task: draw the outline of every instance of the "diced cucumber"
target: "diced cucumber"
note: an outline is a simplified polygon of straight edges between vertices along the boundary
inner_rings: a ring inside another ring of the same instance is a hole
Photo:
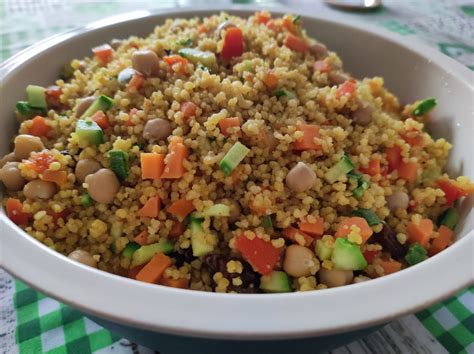
[[[191,231],[191,245],[193,252],[193,256],[197,257],[204,256],[214,251],[214,248],[217,243],[217,237],[209,231],[209,233],[206,233],[201,224],[202,222],[197,219],[192,219],[189,224],[189,227]]]
[[[413,109],[412,114],[416,116],[420,116],[424,115],[433,109],[437,104],[437,102],[435,98],[430,98],[426,99],[421,102]]]
[[[296,94],[292,91],[284,89],[279,89],[274,92],[274,96],[278,97],[277,98],[283,97],[285,96],[289,98],[287,99],[292,99],[296,98]]]
[[[331,257],[331,261],[333,262],[335,269],[342,270],[362,270],[366,268],[368,264],[363,255],[358,245],[346,239],[342,238],[337,238],[335,242],[334,249]]]
[[[263,217],[261,222],[261,226],[265,228],[273,228],[273,226],[272,219],[270,215],[267,215]]]
[[[330,168],[326,173],[324,177],[328,183],[333,183],[340,179],[343,176],[352,171],[355,167],[354,165],[348,156],[344,155],[337,164]]]
[[[423,261],[427,259],[428,258],[427,253],[427,251],[418,243],[413,243],[409,248],[406,255],[405,254],[405,259],[409,265],[414,265]]]
[[[81,119],[77,121],[75,132],[79,141],[89,145],[99,145],[104,143],[104,138],[102,129],[98,125],[98,124],[91,120],[85,120]]]
[[[458,212],[453,208],[448,208],[443,214],[442,213],[438,219],[438,226],[444,225],[449,228],[449,229],[454,230],[460,219],[460,216]]]
[[[316,241],[315,249],[315,253],[317,256],[321,261],[330,259],[332,255],[333,249],[332,245],[331,245],[323,239],[320,239]]]
[[[196,65],[200,64],[208,68],[212,71],[216,71],[218,67],[217,64],[217,60],[215,54],[211,52],[203,51],[193,48],[183,48],[178,51],[179,55],[187,59],[192,63]]]
[[[88,193],[86,191],[81,197],[81,202],[82,206],[86,208],[90,206],[92,203],[92,199]]]
[[[45,88],[35,85],[28,85],[26,89],[28,104],[30,106],[36,108],[42,108],[46,109],[47,105],[45,93]]]
[[[369,226],[372,226],[377,225],[383,223],[383,221],[372,211],[373,210],[360,208],[355,210],[352,213],[353,216],[356,216],[364,218],[367,222]]]
[[[127,244],[122,253],[123,256],[127,258],[132,259],[133,255],[140,247],[140,245],[134,242],[131,242]]]
[[[200,212],[193,213],[193,217],[196,218],[212,217],[216,217],[220,216],[222,217],[226,217],[230,215],[230,208],[228,205],[222,204],[215,204],[211,206]]]
[[[265,292],[272,293],[276,293],[289,292],[291,291],[290,284],[288,276],[285,272],[281,271],[274,271],[268,275],[262,276],[260,280],[260,289]]]
[[[113,99],[105,95],[101,95],[93,102],[89,108],[85,111],[81,117],[81,118],[90,117],[95,113],[100,110],[104,112],[111,108],[113,105]]]
[[[158,242],[153,244],[141,246],[140,248],[133,253],[131,266],[134,267],[141,265],[148,262],[155,254],[160,252],[165,253],[169,253],[173,251],[173,246],[171,242],[167,240],[163,239]]]
[[[23,117],[24,119],[28,119],[33,117],[37,115],[46,115],[46,110],[41,108],[36,108],[32,107],[25,101],[20,101],[16,103],[16,109],[19,115]]]
[[[436,167],[431,167],[433,168],[424,169],[422,173],[422,179],[425,180],[434,180],[438,179],[441,175],[441,173],[440,169]]]
[[[121,150],[110,150],[108,154],[109,161],[111,170],[114,172],[121,181],[125,180],[128,176],[129,172],[129,158],[128,153]]]
[[[239,164],[243,160],[250,150],[249,148],[237,141],[227,153],[221,161],[219,162],[219,166],[226,176],[229,176],[232,172]]]

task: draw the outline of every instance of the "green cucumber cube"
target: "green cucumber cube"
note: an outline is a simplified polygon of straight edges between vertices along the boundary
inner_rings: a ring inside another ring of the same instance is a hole
[[[46,109],[47,105],[45,93],[45,88],[35,85],[28,85],[26,89],[27,97],[28,102],[29,106],[36,108],[42,108]]]
[[[331,258],[335,269],[342,270],[362,270],[366,268],[368,264],[363,255],[358,245],[343,238],[337,238],[335,242],[334,249]]]
[[[169,253],[173,251],[173,247],[172,243],[168,240],[162,239],[156,243],[142,246],[133,253],[131,266],[134,267],[144,264],[151,260],[155,254],[160,252],[165,254]]]
[[[272,293],[278,293],[289,292],[291,291],[289,277],[285,272],[281,271],[274,271],[268,275],[262,276],[260,280],[260,289],[265,292]]]
[[[102,129],[95,122],[91,120],[85,120],[81,119],[77,121],[75,132],[77,136],[78,140],[85,143],[89,145],[99,145],[104,143],[104,138]]]
[[[229,176],[232,172],[239,164],[243,160],[250,150],[249,148],[239,142],[236,142],[219,163],[219,166],[226,176]]]
[[[112,107],[114,102],[113,99],[105,95],[101,95],[93,102],[89,108],[85,111],[81,117],[81,118],[90,117],[95,113],[98,111],[102,111],[104,112],[111,108]]]

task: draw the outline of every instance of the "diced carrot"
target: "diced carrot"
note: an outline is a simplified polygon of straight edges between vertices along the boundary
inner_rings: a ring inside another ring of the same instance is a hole
[[[324,233],[324,219],[320,217],[316,219],[316,222],[308,222],[306,219],[299,223],[299,230],[313,237],[318,237],[323,235]]]
[[[277,30],[278,32],[278,27],[275,20],[269,20],[266,24],[267,27],[271,30],[276,32]]]
[[[198,28],[198,32],[201,33],[206,33],[208,30],[206,26],[202,24],[203,25],[199,25]]]
[[[277,88],[278,86],[278,78],[272,71],[268,71],[264,76],[263,80],[265,84],[269,89],[273,90]]]
[[[404,179],[409,182],[413,182],[416,180],[417,176],[418,168],[418,164],[414,162],[408,162],[406,163],[402,161],[399,167],[398,168],[398,173],[400,178]]]
[[[236,248],[251,265],[255,271],[263,275],[267,275],[271,273],[280,258],[280,249],[273,246],[271,242],[266,241],[256,236],[251,240],[243,234],[234,239]]]
[[[384,270],[384,274],[386,275],[394,273],[400,271],[401,267],[401,263],[394,260],[382,260],[380,264],[380,265]]]
[[[429,256],[432,256],[440,252],[446,248],[452,241],[453,237],[453,231],[444,225],[441,225],[438,230],[438,237],[433,240],[431,245],[428,251]]]
[[[408,239],[410,243],[418,242],[422,247],[427,247],[428,243],[433,232],[433,224],[431,220],[426,218],[421,220],[419,224],[412,222],[409,223],[406,230],[408,235]]]
[[[182,222],[176,221],[175,220],[170,231],[168,237],[172,239],[177,238],[182,235],[185,232],[186,228],[186,227]]]
[[[177,217],[178,217],[178,219],[182,220],[190,213],[195,209],[193,202],[185,199],[179,199],[172,203],[167,209],[168,212],[173,215]]]
[[[41,178],[44,182],[45,181],[53,182],[60,186],[64,185],[67,181],[68,177],[68,175],[67,171],[61,170],[53,170],[47,169],[42,173]]]
[[[182,102],[180,106],[180,110],[183,114],[185,118],[190,118],[196,115],[197,106],[192,102]]]
[[[12,198],[8,198],[7,200],[6,207],[7,215],[11,221],[17,225],[25,225],[27,224],[30,217],[30,215],[26,213],[23,212],[23,205],[19,199]]]
[[[238,165],[232,172],[230,176],[232,179],[233,183],[235,183],[240,180],[240,176],[243,174],[244,170],[244,166],[240,165]]]
[[[327,73],[331,71],[332,69],[331,65],[329,64],[327,60],[319,60],[314,63],[313,66],[314,71],[317,71],[323,73]]]
[[[363,255],[366,260],[369,264],[373,262],[374,258],[380,254],[380,251],[373,251],[367,250],[363,252]]]
[[[347,96],[351,97],[355,92],[357,85],[356,81],[353,79],[348,79],[343,83],[339,86],[336,92],[336,97],[339,98],[343,96]]]
[[[281,233],[284,238],[289,240],[297,244],[301,244],[298,242],[299,238],[302,242],[304,239],[304,246],[308,247],[312,244],[313,240],[313,238],[304,232],[302,232],[302,231],[292,227],[288,227],[288,228],[283,229]]]
[[[45,93],[48,99],[49,98],[59,98],[62,93],[62,88],[56,85],[52,85],[48,87],[47,86]]]
[[[143,86],[145,79],[143,75],[139,73],[135,73],[132,77],[127,86],[127,89],[134,89],[138,90]]]
[[[184,166],[184,162],[188,155],[188,151],[187,147],[183,143],[182,138],[176,137],[169,143],[169,152],[165,158],[165,167],[161,178],[166,179],[177,179],[182,177],[186,171]]]
[[[156,253],[153,257],[138,273],[136,276],[137,280],[150,283],[157,283],[160,279],[166,269],[172,265],[172,259],[162,253]]]
[[[140,266],[135,267],[128,270],[128,275],[127,273],[128,278],[135,279],[136,279],[137,274],[144,268],[144,265],[140,265]]]
[[[142,245],[146,245],[150,243],[149,238],[149,234],[147,230],[143,230],[143,231],[138,234],[138,235],[134,237],[134,240],[137,244]]]
[[[244,39],[243,34],[241,29],[236,27],[231,27],[226,30],[222,49],[221,54],[222,59],[226,60],[230,60],[235,57],[239,57],[243,54],[244,50]]]
[[[224,118],[219,121],[218,124],[220,128],[221,133],[225,136],[229,136],[232,134],[227,130],[230,128],[236,127],[240,127],[240,121],[239,117],[230,117],[228,118]],[[240,129],[236,135],[240,137],[241,135]]]
[[[413,128],[401,134],[401,136],[410,146],[414,147],[418,147],[423,146],[423,137],[418,129]]]
[[[99,110],[100,111],[95,112],[91,117],[92,120],[99,125],[100,128],[105,129],[109,128],[110,125],[109,124],[107,117],[103,111]]]
[[[398,146],[393,146],[395,147],[390,147],[385,149],[386,156],[386,160],[387,158],[389,168],[389,172],[391,172],[394,170],[398,169],[398,168],[402,162],[401,148]]]
[[[294,24],[293,21],[293,17],[290,15],[285,15],[282,22],[283,27],[287,29],[289,31],[293,33],[294,33],[296,29]]]
[[[25,164],[35,170],[36,172],[41,173],[50,167],[48,166],[53,162],[57,160],[47,152],[40,152],[38,153],[33,155],[29,160],[25,162]]]
[[[346,237],[351,231],[351,226],[357,226],[360,230],[360,235],[362,238],[362,245],[370,238],[373,233],[373,231],[370,227],[365,219],[361,217],[350,217],[343,220],[338,226],[336,234],[336,238],[342,237]]]
[[[299,151],[308,150],[318,150],[322,147],[313,140],[319,136],[319,129],[320,129],[318,125],[310,124],[299,124],[296,129],[303,132],[303,137],[294,142],[293,143],[293,150]]]
[[[307,51],[309,48],[309,46],[306,40],[291,33],[288,33],[284,41],[284,45],[294,51],[303,53]]]
[[[159,284],[170,287],[183,289],[187,289],[189,284],[189,280],[185,278],[174,279],[172,278],[162,277],[159,283]]]
[[[182,75],[186,73],[186,68],[189,62],[186,58],[182,57],[179,55],[169,55],[171,56],[167,56],[163,57],[163,60],[171,66],[174,66],[175,64],[179,64],[179,71]]]
[[[256,12],[255,17],[258,23],[261,24],[265,24],[269,21],[271,17],[270,13],[269,13],[265,11],[258,11],[260,12]]]
[[[159,197],[158,196],[154,196],[149,198],[141,209],[138,210],[137,215],[137,216],[144,217],[149,217],[154,218],[158,217],[158,216],[160,209],[160,204],[161,202]]]
[[[94,53],[95,57],[99,62],[101,65],[105,65],[111,61],[113,56],[113,48],[108,44],[105,44],[92,48],[92,52]]]
[[[376,159],[372,159],[369,161],[369,165],[366,167],[362,167],[364,166],[359,167],[359,171],[362,173],[367,174],[371,176],[373,176],[377,175],[381,173],[380,161]]]
[[[156,153],[141,153],[140,155],[142,175],[142,179],[156,179],[161,178],[164,168],[164,158],[165,158],[164,154]]]
[[[445,196],[444,196],[446,201],[444,205],[450,206],[457,200],[464,196],[468,195],[468,193],[464,191],[457,186],[453,183],[454,181],[447,179],[441,179],[437,181],[437,186],[444,192]]]
[[[29,134],[30,134],[34,136],[42,137],[47,136],[50,131],[52,128],[44,117],[39,116],[35,116],[31,121],[31,125],[28,130]]]

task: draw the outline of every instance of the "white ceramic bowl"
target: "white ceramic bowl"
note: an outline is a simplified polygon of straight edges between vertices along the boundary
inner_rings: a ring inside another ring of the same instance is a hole
[[[218,339],[277,339],[317,337],[373,326],[421,309],[452,294],[473,281],[472,267],[474,215],[471,198],[464,201],[462,208],[462,222],[456,229],[456,243],[435,257],[401,272],[368,282],[327,290],[302,293],[258,295],[221,294],[182,290],[142,283],[96,270],[76,263],[57,253],[30,237],[1,213],[1,265],[12,274],[45,293],[96,317],[119,324],[148,330],[152,332]],[[439,104],[435,111],[430,129],[436,137],[443,136],[455,144],[449,160],[448,171],[474,177],[474,156],[473,131],[474,111],[473,90],[474,74],[453,60],[412,40],[361,24],[351,23],[339,23],[329,18],[303,17],[304,25],[310,35],[320,40],[339,53],[347,68],[358,77],[379,75],[385,78],[387,86],[405,103],[431,96],[438,98]],[[48,85],[57,78],[60,67],[71,59],[90,55],[90,49],[113,38],[147,34],[168,17],[206,16],[219,10],[184,9],[151,15],[146,12],[139,12],[122,17],[103,20],[80,29],[50,38],[16,55],[2,64],[0,68],[1,87],[0,92],[0,156],[9,151],[9,142],[17,128],[13,114],[15,102],[24,98],[25,87],[29,84]],[[255,9],[229,11],[238,15],[249,16]]]

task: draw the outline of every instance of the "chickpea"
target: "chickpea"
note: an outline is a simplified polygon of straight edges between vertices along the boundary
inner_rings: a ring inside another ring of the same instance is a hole
[[[108,169],[102,168],[96,172],[87,176],[84,181],[88,184],[87,188],[88,192],[91,198],[100,203],[108,204],[112,203],[114,199],[120,188],[120,183],[116,176],[112,171]]]
[[[123,42],[123,40],[114,38],[110,41],[110,45],[114,50],[118,49]]]
[[[0,168],[2,168],[5,164],[9,162],[13,162],[17,161],[15,154],[12,152],[6,155],[1,159],[0,160]]]
[[[93,258],[89,252],[83,250],[77,249],[69,254],[67,258],[73,259],[73,260],[88,266],[95,268],[97,267],[97,263],[95,259]]]
[[[338,85],[343,83],[349,79],[349,76],[343,73],[339,73],[334,71],[332,71],[328,73],[328,77],[329,81],[332,85]]]
[[[169,121],[159,118],[155,118],[157,119],[152,119],[147,121],[144,127],[143,136],[146,140],[150,142],[154,142],[163,141],[167,139],[170,134],[171,136],[172,130],[171,124]]]
[[[0,180],[5,186],[7,190],[12,191],[17,191],[22,189],[26,182],[26,180],[22,177],[20,169],[18,168],[19,162],[7,162],[0,170]]]
[[[92,96],[87,96],[89,97],[82,98],[76,106],[75,111],[76,109],[76,117],[81,117],[92,104],[95,100],[96,98]]]
[[[102,168],[101,164],[99,163],[95,160],[88,158],[87,159],[79,160],[76,165],[75,171],[75,175],[78,182],[82,184],[87,176],[96,172]]]
[[[16,137],[14,141],[14,154],[17,160],[29,159],[31,152],[40,151],[45,148],[40,138],[35,136],[25,134],[21,134]]]
[[[313,268],[315,271],[320,264],[311,250],[303,246],[297,245],[292,245],[287,248],[283,265],[283,268],[286,273],[291,276],[296,277],[308,276],[311,275]]]
[[[320,282],[326,285],[331,288],[332,287],[337,287],[349,284],[353,281],[353,272],[351,271],[331,269],[331,270],[323,268],[318,271]]]
[[[30,199],[49,199],[53,197],[57,190],[56,184],[48,181],[43,181],[38,179],[29,182],[24,186],[23,190],[24,196]]]
[[[322,59],[328,56],[328,51],[326,46],[320,43],[315,43],[311,45],[309,49],[311,53],[312,54],[318,58]]]
[[[292,190],[296,192],[302,192],[307,190],[313,187],[313,186],[316,181],[316,175],[314,171],[308,166],[302,162],[298,162],[288,173],[285,180],[287,187]]]
[[[354,112],[352,117],[355,123],[360,124],[358,125],[367,126],[372,120],[373,113],[373,109],[371,106],[360,104],[360,107]]]
[[[402,191],[396,191],[391,195],[386,198],[387,203],[387,207],[392,211],[394,211],[397,209],[407,209],[409,205],[409,198],[408,194]]]
[[[132,66],[134,69],[147,76],[149,76],[152,74],[156,74],[159,70],[159,59],[157,55],[154,51],[148,49],[146,50],[141,50],[135,51],[132,55]]]

